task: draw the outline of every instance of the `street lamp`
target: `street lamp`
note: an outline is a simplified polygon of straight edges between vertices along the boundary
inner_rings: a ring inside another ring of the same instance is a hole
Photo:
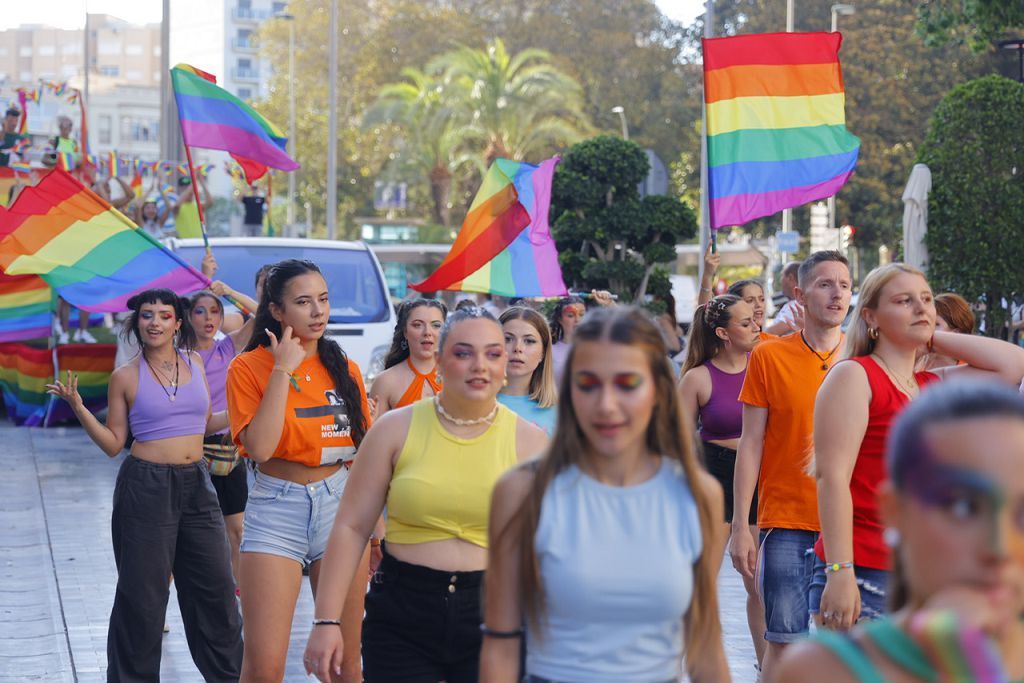
[[[856,11],[854,6],[850,4],[833,4],[831,7],[831,31],[835,33],[838,29],[838,16],[842,15],[846,16],[853,15]]]
[[[288,76],[289,82],[289,151],[292,158],[296,158],[296,127],[295,84],[294,62],[295,46],[295,16],[287,13],[276,14],[276,18],[289,22]],[[288,175],[287,222],[287,231],[290,233],[294,231],[295,217],[295,202],[296,182],[295,171],[290,171]]]
[[[618,114],[621,122],[623,140],[629,140],[629,135],[627,123],[623,106],[616,106],[611,109],[612,113]]]

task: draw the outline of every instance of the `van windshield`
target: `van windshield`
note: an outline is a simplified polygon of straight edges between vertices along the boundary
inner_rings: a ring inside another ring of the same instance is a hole
[[[261,266],[289,258],[309,260],[318,265],[327,281],[331,307],[330,323],[363,323],[387,321],[389,303],[376,266],[370,253],[362,250],[315,248],[268,245],[214,245],[218,268],[215,279],[222,280],[233,288],[255,298],[254,276]],[[184,260],[198,269],[205,251],[202,246],[192,247],[179,246],[176,251]]]

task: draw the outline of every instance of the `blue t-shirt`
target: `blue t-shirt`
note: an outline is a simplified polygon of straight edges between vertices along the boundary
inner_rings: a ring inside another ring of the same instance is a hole
[[[525,420],[544,430],[550,437],[554,431],[557,414],[556,408],[552,406],[547,408],[540,407],[537,402],[525,395],[515,396],[498,393],[498,401],[510,409]]]

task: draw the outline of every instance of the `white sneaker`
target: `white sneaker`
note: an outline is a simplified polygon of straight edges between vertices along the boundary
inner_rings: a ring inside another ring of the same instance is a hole
[[[93,344],[97,343],[97,339],[92,336],[88,330],[79,330],[80,334],[77,334],[77,340],[87,344]]]
[[[58,345],[65,345],[69,343],[69,336],[67,332],[61,331],[58,336]]]
[[[76,329],[73,334],[71,340],[74,342],[80,342],[82,339],[82,329]]]

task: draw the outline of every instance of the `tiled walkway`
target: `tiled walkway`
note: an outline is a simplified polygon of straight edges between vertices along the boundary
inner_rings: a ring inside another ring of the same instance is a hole
[[[110,516],[113,485],[121,458],[107,459],[79,429],[28,430],[0,422],[0,535],[0,683],[33,681],[93,683],[105,680],[107,620],[114,592],[116,575],[110,541]],[[745,628],[744,591],[741,583],[726,560],[721,574],[720,596],[727,651],[735,682],[753,681],[753,649]],[[161,680],[192,683],[200,680],[187,648],[173,590],[166,620],[171,629],[164,642]],[[312,613],[312,597],[306,584],[300,599],[293,628],[286,681],[307,681],[300,662]]]

